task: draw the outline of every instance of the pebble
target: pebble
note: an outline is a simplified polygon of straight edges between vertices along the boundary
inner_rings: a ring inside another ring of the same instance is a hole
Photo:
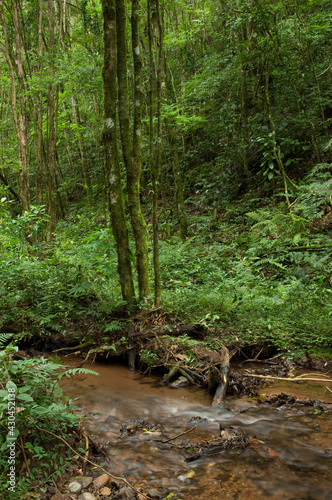
[[[97,497],[94,495],[88,492],[86,492],[82,494],[78,497],[78,500],[97,500]]]
[[[120,489],[118,493],[119,497],[124,499],[129,500],[135,499],[135,493],[133,489],[129,487],[124,487]]]
[[[161,498],[162,495],[161,494],[158,490],[154,488],[154,489],[149,490],[147,493],[148,496],[152,498]]]
[[[98,495],[109,496],[111,495],[111,489],[107,487],[104,487],[100,489],[98,493],[100,494]]]
[[[171,384],[171,387],[175,388],[182,387],[189,384],[187,378],[183,376],[180,376],[176,381]]]
[[[101,476],[97,477],[94,481],[94,487],[97,489],[101,488],[105,486],[109,483],[109,479],[110,479],[108,474],[102,474]]]
[[[76,477],[72,480],[78,482],[82,487],[83,489],[87,488],[92,484],[93,480],[93,478],[91,477],[87,477],[83,476],[85,477]]]
[[[71,482],[68,486],[68,490],[72,493],[77,493],[81,491],[82,487],[82,486],[79,482],[75,481],[73,482]]]

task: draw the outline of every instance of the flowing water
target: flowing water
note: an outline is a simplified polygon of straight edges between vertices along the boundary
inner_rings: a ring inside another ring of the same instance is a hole
[[[176,389],[158,386],[158,380],[154,378],[142,378],[140,374],[131,372],[123,365],[96,363],[92,366],[86,366],[100,373],[101,379],[94,376],[79,376],[63,382],[64,393],[74,399],[81,411],[88,415],[84,425],[97,441],[106,446],[110,459],[105,466],[113,475],[125,475],[131,483],[150,489],[162,487],[175,493],[174,499],[194,499],[211,500],[215,499],[254,500],[270,499],[275,500],[332,500],[332,417],[311,407],[283,405],[277,408],[267,403],[260,404],[249,398],[229,398],[223,406],[211,407],[211,397],[202,389],[194,387]],[[210,439],[219,435],[219,424],[242,427],[250,437],[250,446],[243,451],[231,451],[203,457],[193,462],[185,462],[181,453],[160,442],[171,438],[197,425],[195,432],[180,437],[175,441],[178,445]],[[133,418],[143,418],[148,430],[121,438],[121,425]]]

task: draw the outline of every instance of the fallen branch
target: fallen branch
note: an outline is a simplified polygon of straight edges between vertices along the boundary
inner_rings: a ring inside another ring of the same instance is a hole
[[[244,374],[244,376],[247,376],[255,378],[259,378],[277,380],[289,381],[293,382],[310,381],[325,382],[331,381],[332,384],[332,379],[327,379],[311,378],[303,378],[303,376],[299,376],[294,378],[283,377],[279,377],[267,375],[249,374]]]
[[[170,381],[178,372],[180,368],[180,363],[177,363],[170,371],[163,379],[160,384],[161,385],[167,385]]]
[[[183,366],[182,369],[186,372],[193,377],[196,377],[200,379],[200,380],[204,380],[204,377],[199,373],[195,370],[193,370]]]
[[[182,368],[179,368],[179,371],[183,377],[184,376],[187,379],[190,384],[195,385],[195,382],[189,373],[187,373],[187,371]]]
[[[69,351],[73,351],[78,350],[84,348],[93,344],[93,342],[92,341],[88,341],[86,342],[74,347],[66,347],[51,351],[53,352],[51,353],[55,353],[66,350]]]
[[[310,373],[306,373],[304,374],[298,375],[297,378],[310,377]],[[327,381],[331,380],[332,382],[332,379],[325,374],[322,374],[323,377],[326,377]]]

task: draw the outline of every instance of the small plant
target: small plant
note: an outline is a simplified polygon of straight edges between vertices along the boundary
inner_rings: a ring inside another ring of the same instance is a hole
[[[57,439],[57,435],[67,441],[74,442],[73,431],[79,427],[80,417],[73,413],[74,408],[71,404],[69,398],[64,397],[58,381],[63,375],[70,376],[76,373],[75,369],[59,373],[60,365],[42,358],[36,359],[20,359],[16,356],[18,349],[15,345],[11,344],[0,352],[0,448],[1,452],[0,463],[0,477],[1,481],[0,492],[7,493],[11,490],[13,498],[17,498],[17,491],[23,492],[28,490],[31,483],[42,474],[46,480],[50,477],[60,476],[71,463],[73,456],[72,450],[65,448],[63,442]],[[8,490],[8,475],[9,471],[16,471],[13,489]],[[96,373],[90,370],[79,368],[78,373]],[[26,468],[24,474],[18,474],[24,463]]]
[[[143,350],[140,355],[140,360],[142,364],[148,366],[146,367],[150,367],[154,365],[157,358],[157,354],[152,352],[148,350]]]

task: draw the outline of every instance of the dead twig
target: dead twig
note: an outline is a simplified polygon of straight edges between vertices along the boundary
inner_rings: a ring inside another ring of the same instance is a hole
[[[164,441],[161,441],[163,445],[164,444],[169,443],[169,442],[174,440],[191,432],[195,431],[197,428],[197,424],[196,426],[175,436],[174,437]]]
[[[298,375],[297,378],[301,378],[310,376],[312,374],[308,373],[306,373],[304,374]],[[332,382],[332,379],[325,374],[321,374],[321,376],[326,377],[327,380],[331,380]]]
[[[66,347],[58,349],[52,351],[52,353],[55,353],[66,350],[67,351],[76,351],[84,348],[89,346],[93,344],[93,341],[88,341],[86,342],[73,347]]]
[[[248,375],[247,373],[243,375],[255,378],[259,378],[277,380],[289,381],[293,382],[310,381],[324,382],[331,381],[332,384],[332,379],[327,379],[311,378],[304,378],[301,376],[292,378],[286,377],[279,377],[267,375],[249,374]]]
[[[83,436],[85,439],[86,450],[83,465],[83,475],[85,475],[86,471],[86,466],[89,454],[89,439],[87,435],[83,433]]]

